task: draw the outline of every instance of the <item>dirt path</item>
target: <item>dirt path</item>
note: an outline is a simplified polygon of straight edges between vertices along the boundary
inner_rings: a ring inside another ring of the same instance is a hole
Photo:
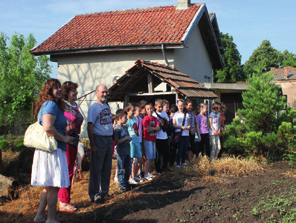
[[[151,182],[140,186],[134,189],[132,193],[125,193],[126,199],[123,201],[109,205],[103,205],[91,204],[93,212],[70,214],[65,222],[109,222],[107,223],[120,222],[158,223],[173,222],[261,222],[272,220],[276,222],[284,216],[283,211],[287,212],[296,207],[296,182],[295,173],[286,162],[280,162],[271,166],[267,164],[263,173],[258,174],[251,176],[236,177],[232,176],[214,176],[203,178],[191,178],[186,180],[182,185],[171,180],[172,173],[166,173]],[[258,206],[260,199],[267,199],[265,203],[268,203],[268,199],[275,197],[295,200],[284,210],[278,211],[276,205],[276,201],[274,201],[274,207],[265,208]]]

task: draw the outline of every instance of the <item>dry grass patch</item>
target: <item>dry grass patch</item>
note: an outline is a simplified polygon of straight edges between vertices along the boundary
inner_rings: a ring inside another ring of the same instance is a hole
[[[193,175],[197,176],[202,177],[212,176],[216,174],[223,174],[240,176],[246,174],[261,172],[264,170],[261,164],[253,158],[246,159],[241,157],[225,157],[220,159],[216,159],[211,161],[205,156],[200,156],[191,162],[187,167],[182,170],[182,174],[186,173],[187,176]]]
[[[9,165],[10,161],[14,160],[15,159],[19,156],[20,152],[8,150],[7,151],[3,150],[2,151],[2,164],[4,169]]]

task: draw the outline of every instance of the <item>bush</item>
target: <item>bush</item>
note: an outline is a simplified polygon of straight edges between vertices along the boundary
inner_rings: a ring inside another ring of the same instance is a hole
[[[285,105],[286,100],[281,94],[280,88],[272,82],[273,76],[267,73],[261,74],[263,75],[255,74],[248,80],[250,87],[242,95],[244,108],[237,111],[239,117],[234,119],[231,125],[227,125],[227,131],[224,132],[224,142],[223,146],[229,150],[227,151],[231,154],[247,156],[256,156],[265,157],[271,161],[282,160],[287,154],[291,158],[291,153],[286,153],[292,149],[295,137],[293,123],[295,115],[295,110],[289,106],[286,110],[281,110]]]
[[[24,140],[23,137],[16,137],[10,134],[9,134],[5,136],[5,139],[1,140],[0,138],[0,149],[6,150],[17,151],[19,152],[26,148],[23,143]]]
[[[7,150],[10,148],[10,144],[9,141],[5,140],[1,140],[0,143],[0,149]]]
[[[14,149],[19,152],[25,149],[27,147],[23,144],[24,140],[22,137],[21,139],[17,140],[16,140],[15,144],[15,148]]]

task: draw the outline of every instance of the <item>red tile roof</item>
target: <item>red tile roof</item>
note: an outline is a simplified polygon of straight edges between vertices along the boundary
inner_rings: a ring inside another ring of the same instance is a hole
[[[94,48],[110,46],[123,46],[135,44],[173,43],[180,43],[185,34],[186,31],[195,15],[201,6],[200,4],[192,4],[188,10],[176,10],[176,6],[170,6],[131,10],[106,12],[82,15],[75,16],[72,20],[62,27],[55,33],[40,45],[31,51],[33,53],[40,52],[87,48]]]
[[[218,96],[195,80],[191,78],[187,75],[181,72],[177,69],[162,64],[156,63],[149,61],[143,61],[142,59],[138,59],[133,67],[126,71],[126,74],[119,78],[116,83],[112,85],[109,89],[109,96],[108,101],[124,101],[125,95],[128,93],[136,93],[141,92],[143,93],[148,92],[148,86],[147,75],[152,73],[154,88],[158,85],[163,82],[174,88],[179,94],[187,97],[188,98],[205,98],[209,99],[217,98]]]
[[[287,67],[281,68],[275,69],[277,68],[271,68],[271,71],[270,72],[274,73],[274,80],[287,80],[296,79],[296,69],[292,67],[288,66]]]

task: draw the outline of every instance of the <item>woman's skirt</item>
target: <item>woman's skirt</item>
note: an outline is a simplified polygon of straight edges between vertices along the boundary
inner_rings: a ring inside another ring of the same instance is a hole
[[[34,157],[33,162],[32,168],[31,185],[36,186],[41,186],[46,187],[50,186],[54,187],[67,188],[70,184],[68,168],[67,163],[67,158],[64,150],[58,149],[52,153],[37,149],[35,149]]]

